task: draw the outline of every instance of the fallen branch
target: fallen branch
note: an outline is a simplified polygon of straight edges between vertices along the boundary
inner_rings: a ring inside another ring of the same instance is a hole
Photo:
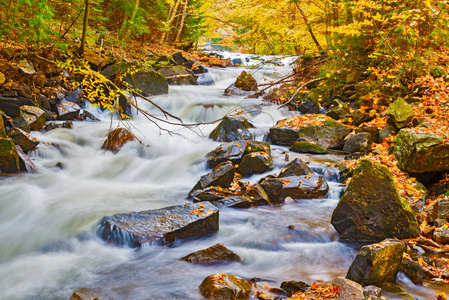
[[[305,83],[296,90],[289,100],[284,103],[283,104],[279,106],[279,109],[285,106],[291,102],[296,96],[300,90],[301,90],[308,85],[313,83],[321,81],[325,79],[324,77],[320,77],[322,78],[317,78],[309,81]]]

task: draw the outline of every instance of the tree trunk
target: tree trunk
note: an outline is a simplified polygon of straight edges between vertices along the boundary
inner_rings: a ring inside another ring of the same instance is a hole
[[[80,56],[82,57],[84,53],[86,39],[86,35],[88,23],[88,16],[89,0],[85,0],[85,9],[83,26],[83,30],[80,48],[77,51],[79,55]]]
[[[183,0],[185,1],[184,3],[183,12],[180,23],[179,30],[176,37],[175,42],[175,44],[179,42],[181,35],[182,30],[184,25],[186,14],[188,4],[188,0]]]
[[[171,17],[169,14],[167,21],[167,27],[168,25],[167,31],[164,31],[161,37],[160,42],[161,44],[164,43],[167,36],[168,31],[171,29],[171,25],[176,15],[177,10],[180,3],[180,1],[177,1],[172,11]]]
[[[304,12],[297,2],[296,5],[301,14],[302,17],[306,25],[311,36],[319,51],[322,51],[322,49],[319,43],[314,34],[312,29]]]
[[[128,38],[130,31],[130,24],[127,24],[127,22],[124,22],[120,31],[119,39],[125,40]],[[129,22],[133,22],[137,14],[137,12],[139,8],[140,0],[135,0],[134,7],[129,20],[131,21]]]

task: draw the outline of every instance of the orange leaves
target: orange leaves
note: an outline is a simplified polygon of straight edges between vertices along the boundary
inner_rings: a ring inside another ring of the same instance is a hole
[[[314,282],[312,284],[306,292],[299,291],[291,296],[293,297],[287,299],[302,300],[325,299],[332,299],[339,298],[341,289],[339,286],[328,285],[326,284],[321,284]]]
[[[308,114],[304,115],[296,116],[279,121],[275,126],[276,127],[286,127],[294,129],[297,129],[301,127],[309,125],[313,125],[322,126],[324,121],[325,121],[330,117],[327,117],[323,115],[313,115]]]

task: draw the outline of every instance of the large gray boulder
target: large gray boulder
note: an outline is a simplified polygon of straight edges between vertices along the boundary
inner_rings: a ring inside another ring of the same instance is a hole
[[[207,201],[202,203],[194,203],[186,205],[179,205],[158,209],[120,214],[102,218],[98,234],[105,240],[120,245],[126,245],[132,247],[140,247],[145,244],[170,245],[174,243],[176,239],[206,235],[218,231],[219,225],[219,209]]]
[[[343,149],[345,151],[350,153],[359,152],[369,152],[371,149],[372,141],[372,137],[370,133],[366,132],[361,132],[363,133],[358,133],[349,137],[345,142]]]
[[[449,170],[449,143],[444,141],[445,137],[441,135],[431,134],[419,134],[413,129],[401,129],[395,139],[394,144],[393,153],[398,161],[398,167],[402,170],[412,173],[434,172],[441,171],[445,171]]]
[[[251,74],[249,74],[245,71],[242,71],[242,72],[236,80],[235,85],[235,87],[245,91],[257,91],[258,89],[257,85],[257,81],[253,78]]]
[[[331,222],[337,231],[341,240],[356,241],[365,241],[378,242],[386,238],[397,238],[404,239],[419,236],[419,226],[415,215],[411,208],[410,204],[403,198],[399,194],[391,174],[386,167],[372,162],[367,159],[362,159],[354,171],[352,179],[333,213]]]

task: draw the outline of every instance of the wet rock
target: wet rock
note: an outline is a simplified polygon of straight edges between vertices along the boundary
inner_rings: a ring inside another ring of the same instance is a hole
[[[234,194],[230,190],[222,188],[218,186],[213,186],[200,190],[196,190],[190,194],[194,202],[201,202],[205,201],[214,202],[220,200],[224,199],[223,198],[232,196]]]
[[[68,121],[64,122],[47,122],[44,128],[44,132],[48,132],[48,131],[60,128],[64,128],[71,129],[73,126],[73,122],[71,121]]]
[[[352,263],[348,271],[346,278],[354,281],[364,286],[369,285],[377,285],[383,283],[394,281],[401,265],[403,253],[406,249],[405,244],[397,240],[387,239],[379,243],[363,246]]]
[[[252,152],[245,155],[242,159],[238,167],[238,172],[245,176],[262,173],[269,171],[273,169],[273,159],[271,155],[264,152]]]
[[[290,197],[294,199],[305,199],[324,198],[328,191],[329,187],[327,182],[322,175],[310,174],[312,175],[294,176],[282,177],[284,184],[280,193],[279,198],[282,202],[285,198]]]
[[[303,114],[316,114],[320,112],[320,108],[317,102],[315,102],[311,99],[308,97],[306,97],[295,104],[296,110],[300,111]]]
[[[83,111],[83,112],[79,114],[78,118],[77,119],[81,121],[85,121],[94,122],[101,121],[97,117],[88,111],[84,110]]]
[[[271,201],[266,193],[262,187],[258,184],[254,184],[244,191],[239,194],[239,196],[244,196],[248,197],[251,201],[252,205],[257,205],[255,206],[271,204]]]
[[[235,83],[235,87],[240,89],[244,91],[256,91],[258,90],[257,85],[257,81],[249,74],[245,71],[242,71],[242,72],[238,77]]]
[[[414,284],[417,284],[422,285],[425,276],[423,268],[420,264],[414,261],[408,260],[403,260],[401,265],[400,267],[400,271],[406,275]]]
[[[132,75],[129,75],[124,78],[124,81],[130,83],[133,87],[141,90],[144,96],[155,95],[168,94],[168,83],[166,78],[160,73],[151,69],[149,70],[143,70],[136,73]]]
[[[445,244],[449,244],[449,228],[446,228],[443,226],[436,228],[433,235],[433,239],[438,243]],[[446,222],[447,224],[447,221]]]
[[[209,234],[218,231],[219,222],[219,217],[218,208],[207,202],[173,206],[159,209],[119,214],[103,218],[100,223],[99,235],[105,240],[120,245],[126,245],[132,247],[139,247],[145,244],[172,245],[178,239],[201,236]]]
[[[336,99],[332,101],[332,103],[327,112],[326,111],[326,115],[336,120],[342,119],[348,117],[350,113],[350,111],[348,105],[340,100]]]
[[[392,283],[384,283],[386,284],[381,284],[380,287],[384,296],[381,297],[381,299],[393,299],[412,300],[416,300],[416,298],[412,297],[409,293],[400,286],[396,284]]]
[[[4,137],[0,137],[0,168],[1,174],[14,174],[20,172],[19,160],[19,156],[15,145],[12,139]]]
[[[379,136],[378,141],[379,143],[383,143],[384,140],[389,137],[397,134],[397,132],[396,128],[392,125],[387,125],[387,126],[380,130],[379,132]]]
[[[343,150],[350,153],[359,152],[369,152],[371,149],[372,142],[372,138],[370,134],[366,132],[362,132],[364,133],[359,133],[351,136],[347,139],[344,145]]]
[[[65,98],[60,101],[60,102],[56,103],[57,113],[58,117],[56,118],[59,120],[70,120],[74,119],[78,117],[81,109],[77,104],[73,102],[67,101],[67,100],[66,96]]]
[[[300,281],[285,281],[281,283],[281,289],[285,292],[287,296],[291,297],[294,294],[300,291],[305,292],[309,286],[307,283]]]
[[[13,125],[27,132],[32,130],[41,131],[46,121],[46,113],[41,109],[37,107],[33,106],[21,106],[19,109],[19,116],[13,120]]]
[[[301,160],[302,159],[295,158],[295,159],[283,167],[278,176],[278,178],[293,176],[309,175],[314,174],[313,172],[308,165]]]
[[[412,129],[401,129],[395,139],[394,144],[393,153],[398,161],[398,167],[402,170],[412,173],[435,172],[449,170],[449,143],[444,141],[445,137],[441,135],[431,134],[421,134],[417,133]]]
[[[99,293],[93,290],[89,289],[86,289],[82,288],[84,289],[79,289],[74,292],[70,298],[70,300],[100,300],[100,296],[102,300],[104,296]]]
[[[304,139],[317,144],[328,149],[341,149],[344,144],[343,139],[352,131],[349,127],[340,123],[329,117],[319,114],[307,115],[296,116],[278,121],[276,125],[270,129],[269,133],[272,143],[274,144],[290,146],[299,138],[304,138]]]
[[[81,89],[81,88],[78,87],[76,90],[66,96],[65,99],[67,101],[75,103],[79,106],[83,106],[83,93]]]
[[[351,300],[359,300],[364,298],[364,292],[362,286],[358,283],[343,277],[338,277],[332,281],[332,285],[335,287],[339,286],[341,290],[340,293],[340,299]]]
[[[39,143],[37,140],[24,131],[18,128],[12,127],[6,134],[7,136],[13,139],[14,143],[22,148],[24,152],[28,152],[36,148]]]
[[[252,202],[250,198],[246,196],[233,196],[229,197],[226,197],[212,202],[212,204],[219,208],[225,207],[240,208],[248,208],[252,206]]]
[[[316,144],[306,141],[295,141],[289,150],[295,152],[300,153],[321,154],[328,154],[328,150]]]
[[[382,289],[378,287],[373,285],[370,285],[363,288],[364,296],[365,297],[380,297],[381,295]]]
[[[378,142],[379,132],[378,128],[375,126],[363,126],[355,129],[355,133],[358,134],[358,133],[367,132],[371,135],[372,139],[372,141],[376,143]]]
[[[19,158],[19,166],[21,171],[23,171],[31,173],[35,173],[36,171],[35,165],[34,164],[29,157],[22,149],[20,146],[16,146],[17,151]]]
[[[344,183],[350,178],[352,178],[354,171],[354,170],[347,167],[344,161],[339,163],[338,163],[333,167],[336,167],[338,169],[339,173],[339,182]]]
[[[249,141],[235,141],[222,145],[218,147],[212,151],[206,154],[206,160],[209,167],[214,167],[219,164],[225,161],[230,160],[235,164],[239,164],[243,157],[245,155],[252,152],[264,152],[271,155],[271,148],[269,142]]]
[[[208,248],[194,252],[180,259],[189,262],[194,263],[213,264],[222,263],[241,262],[242,260],[240,256],[236,254],[232,251],[227,248],[222,244],[216,244]]]
[[[103,144],[102,149],[106,150],[111,151],[115,153],[119,152],[124,145],[129,142],[133,140],[134,140],[134,135],[128,130],[124,128],[116,128],[116,129],[109,133],[107,138]]]
[[[0,110],[4,111],[7,115],[13,118],[15,118],[19,113],[19,108],[23,106],[31,106],[35,105],[33,101],[30,99],[24,97],[18,96],[17,95],[17,94],[9,96],[5,96],[5,92],[3,92],[3,96],[0,95]]]
[[[158,70],[159,73],[166,77],[168,83],[172,85],[198,85],[198,83],[193,75],[187,72],[183,65],[177,65],[176,66],[170,67],[165,67]]]
[[[249,282],[241,278],[231,275],[225,273],[209,275],[201,284],[199,288],[200,293],[207,299],[224,300],[245,300],[249,298],[252,287]]]
[[[236,87],[235,84],[232,84],[226,88],[224,92],[224,95],[228,96],[232,95],[239,96],[246,96],[250,94],[252,92],[242,90]]]
[[[340,200],[332,216],[331,222],[339,234],[340,240],[359,241],[370,241],[377,242],[390,237],[395,237],[401,239],[416,237],[419,235],[419,225],[409,203],[403,198],[399,194],[391,174],[386,167],[374,163],[367,159],[362,159],[354,171],[354,174],[349,184],[345,193]],[[391,213],[393,210],[395,214]]]
[[[224,142],[228,142],[242,140],[249,140],[252,138],[252,134],[247,130],[255,127],[243,116],[225,116],[215,129],[210,133],[209,138],[215,141]]]
[[[280,199],[280,194],[282,190],[284,184],[284,180],[281,178],[274,178],[266,177],[260,184],[261,186],[264,190],[272,203],[283,203],[283,199]]]
[[[197,184],[192,189],[189,194],[192,194],[196,190],[204,189],[211,186],[219,186],[225,188],[230,186],[234,178],[235,173],[235,169],[231,161],[227,161],[218,165],[209,173],[201,177]]]
[[[415,114],[413,109],[403,98],[399,98],[389,106],[386,111],[387,117],[387,122],[392,125],[399,130],[400,129],[406,127],[408,123],[412,120]]]

